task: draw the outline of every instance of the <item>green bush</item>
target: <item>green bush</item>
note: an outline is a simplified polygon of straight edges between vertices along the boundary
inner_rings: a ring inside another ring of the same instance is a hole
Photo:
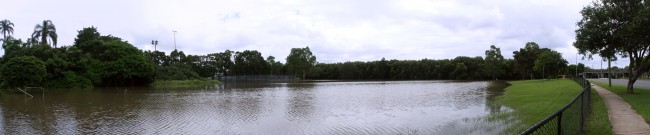
[[[20,57],[15,57],[6,62],[4,66],[0,70],[0,74],[4,83],[3,85],[7,87],[15,88],[20,87],[39,86],[44,77],[47,75],[45,64],[43,61],[33,56],[18,56]]]
[[[64,78],[60,79],[57,79],[46,82],[47,87],[52,88],[89,88],[93,87],[91,80],[85,77],[76,74],[75,72],[68,71],[63,73]]]
[[[183,80],[200,79],[201,77],[188,66],[186,65],[182,65],[178,64],[176,65],[159,67],[157,70],[156,75],[156,79],[159,80]]]

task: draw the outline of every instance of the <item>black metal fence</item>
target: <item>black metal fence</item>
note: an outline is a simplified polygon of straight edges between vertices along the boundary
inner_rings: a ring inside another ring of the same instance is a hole
[[[565,134],[570,135],[579,134],[583,134],[586,118],[590,111],[591,87],[589,82],[583,78],[579,77],[575,77],[572,79],[582,86],[583,90],[579,95],[566,105],[543,120],[521,133],[523,135],[538,135],[536,134],[545,135],[553,134],[560,135]]]

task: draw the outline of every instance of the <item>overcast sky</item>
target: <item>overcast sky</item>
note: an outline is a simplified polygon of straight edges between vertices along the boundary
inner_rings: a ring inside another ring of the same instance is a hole
[[[32,34],[35,25],[47,19],[52,20],[57,29],[59,46],[72,45],[78,31],[85,27],[96,26],[102,35],[111,35],[123,38],[142,50],[154,50],[150,40],[159,40],[157,49],[169,53],[174,49],[174,35],[172,30],[179,31],[176,35],[177,49],[189,54],[200,55],[217,52],[222,52],[227,49],[235,51],[252,50],[259,50],[264,57],[271,55],[284,62],[291,48],[309,46],[320,63],[327,63],[353,61],[372,61],[382,59],[417,60],[425,58],[432,59],[452,59],[458,56],[484,56],[484,52],[493,44],[500,48],[505,58],[512,58],[512,52],[522,48],[526,42],[536,42],[541,46],[561,52],[569,63],[579,62],[600,69],[600,57],[590,61],[581,60],[572,44],[575,38],[576,22],[581,19],[579,11],[592,0],[272,0],[84,0],[0,0],[3,5],[0,11],[0,19],[8,19],[15,24],[14,37],[25,40]],[[621,59],[613,64],[622,67],[628,64],[628,59]]]

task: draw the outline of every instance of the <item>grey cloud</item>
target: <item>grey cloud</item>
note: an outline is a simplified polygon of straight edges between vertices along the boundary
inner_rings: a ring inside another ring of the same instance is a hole
[[[16,35],[23,39],[30,34],[35,24],[44,19],[52,19],[60,31],[60,41],[64,44],[72,44],[77,31],[84,27],[97,26],[102,34],[111,34],[127,40],[142,49],[153,49],[149,42],[154,39],[161,41],[158,49],[169,53],[173,48],[173,38],[172,29],[178,30],[177,40],[179,49],[192,54],[203,54],[221,52],[227,49],[237,51],[248,49],[260,50],[265,56],[272,55],[283,61],[291,48],[309,46],[321,62],[367,61],[378,60],[384,57],[388,59],[449,59],[459,56],[483,56],[489,45],[494,44],[500,47],[504,56],[511,58],[512,52],[524,46],[526,42],[533,41],[538,43],[543,47],[571,51],[569,42],[573,40],[575,23],[580,17],[578,13],[582,5],[589,2],[555,0],[543,1],[522,1],[518,0],[486,1],[465,0],[439,1],[411,0],[413,1],[365,0],[356,1],[340,0],[297,1],[279,1],[265,2],[244,0],[240,1],[155,1],[151,0],[139,1],[69,1],[44,2],[57,6],[55,10],[45,7],[41,9],[52,10],[51,14],[43,14],[40,8],[24,8],[38,1],[11,1],[12,6],[0,13],[0,19],[11,19],[16,25]],[[423,2],[414,5],[402,4],[406,2]]]

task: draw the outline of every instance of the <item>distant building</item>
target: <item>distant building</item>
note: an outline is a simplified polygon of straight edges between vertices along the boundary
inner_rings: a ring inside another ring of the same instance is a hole
[[[608,71],[605,69],[588,69],[585,72],[578,74],[586,78],[607,78],[608,76]],[[627,70],[623,69],[617,69],[615,70],[611,70],[612,76],[612,78],[625,78],[629,77],[629,73]]]

